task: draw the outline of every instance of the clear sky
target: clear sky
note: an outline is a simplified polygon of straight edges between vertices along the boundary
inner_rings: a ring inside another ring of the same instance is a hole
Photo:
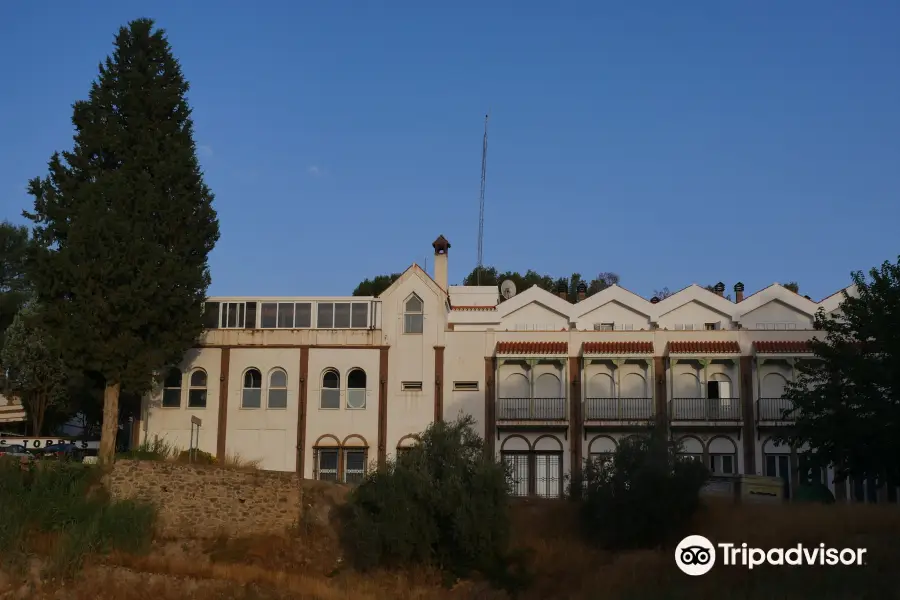
[[[0,204],[0,217],[22,222],[27,179],[42,174],[53,150],[71,148],[71,103],[85,97],[118,27],[133,18],[149,16],[166,30],[189,80],[200,156],[221,220],[221,238],[211,258],[213,295],[348,295],[362,278],[432,261],[430,243],[442,232],[450,241],[450,283],[458,283],[475,266],[483,117],[491,110],[485,218],[484,263],[501,269],[536,270],[556,275],[617,271],[623,286],[649,298],[655,288],[743,281],[749,293],[776,281],[796,280],[816,301],[849,283],[849,271],[869,268],[900,254],[900,2],[823,0],[586,2],[256,1],[38,1],[0,2]]]

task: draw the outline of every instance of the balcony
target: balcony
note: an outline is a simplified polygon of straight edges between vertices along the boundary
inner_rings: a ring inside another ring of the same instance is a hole
[[[568,420],[566,398],[499,398],[497,402],[497,421],[542,422],[564,422]]]
[[[652,421],[654,413],[652,398],[586,398],[584,402],[584,421],[640,422]]]
[[[785,412],[791,411],[793,407],[792,403],[789,399],[783,398],[759,398],[757,402],[757,409],[756,414],[757,418],[757,422],[786,423],[794,421],[792,415],[784,416]]]
[[[707,422],[742,421],[741,402],[739,398],[673,398],[669,404],[670,417],[673,422]]]

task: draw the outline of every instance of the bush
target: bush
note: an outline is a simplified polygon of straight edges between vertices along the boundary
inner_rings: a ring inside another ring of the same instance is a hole
[[[661,432],[652,431],[623,439],[611,459],[604,461],[589,461],[585,464],[580,512],[583,530],[590,540],[608,549],[652,548],[667,542],[682,534],[700,505],[699,493],[710,475],[704,464],[679,457],[680,447]]]
[[[193,461],[191,458],[191,451],[187,450],[181,451],[177,457],[177,462],[211,465],[216,463],[216,457],[210,453],[195,448],[194,452]]]
[[[178,455],[178,448],[164,439],[154,436],[152,441],[146,440],[136,447],[127,452],[118,454],[118,458],[130,460],[139,460],[162,461],[168,460]]]
[[[483,441],[474,430],[472,417],[464,417],[452,423],[434,423],[417,438],[418,443],[395,461],[372,473],[349,494],[343,517],[342,537],[348,556],[357,568],[364,570],[378,566],[433,565],[459,578],[476,570],[492,576],[500,576],[506,560],[510,529],[508,473],[506,467],[486,454]]]
[[[156,517],[155,506],[132,501],[112,502],[98,482],[102,473],[99,467],[69,462],[40,462],[24,463],[14,460],[0,458],[0,503],[3,513],[0,523],[0,560],[11,566],[22,563],[29,550],[27,542],[35,533],[50,534],[56,538],[55,550],[50,566],[59,574],[71,574],[78,568],[86,555],[114,550],[136,551],[147,547],[151,539]]]

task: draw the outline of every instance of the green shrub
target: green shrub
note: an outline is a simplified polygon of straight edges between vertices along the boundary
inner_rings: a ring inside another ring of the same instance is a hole
[[[162,438],[154,436],[153,440],[146,440],[136,447],[127,452],[118,454],[118,458],[130,460],[141,460],[162,461],[170,459],[174,457],[178,454],[178,448],[174,445]]]
[[[33,533],[55,534],[57,538],[56,550],[49,567],[57,574],[70,575],[77,569],[86,555],[114,550],[135,551],[146,548],[151,540],[156,518],[156,508],[149,504],[131,501],[112,502],[99,483],[102,472],[99,467],[69,462],[37,462],[23,464],[16,460],[0,459],[0,506],[4,516],[0,520],[0,560],[11,566],[21,564],[28,551],[27,541]]]
[[[343,512],[342,538],[349,557],[356,567],[364,570],[378,566],[434,565],[460,578],[475,570],[493,576],[504,569],[510,531],[508,472],[506,467],[486,454],[483,441],[473,429],[474,420],[468,416],[451,423],[435,423],[419,436],[417,445],[383,468],[373,472],[351,492]]]
[[[587,461],[584,470],[580,514],[583,530],[590,541],[608,549],[654,548],[683,534],[692,517],[700,506],[700,491],[710,475],[704,464],[679,457],[680,447],[661,432],[652,430],[622,440],[611,458],[606,461]]]
[[[177,462],[200,464],[211,465],[216,463],[216,457],[210,453],[195,448],[193,459],[192,459],[190,450],[185,450],[180,452],[177,457]]]

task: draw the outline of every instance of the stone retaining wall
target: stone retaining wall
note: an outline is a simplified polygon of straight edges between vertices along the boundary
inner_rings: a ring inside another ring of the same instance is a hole
[[[139,499],[153,502],[159,510],[158,534],[168,538],[214,537],[221,535],[237,536],[282,533],[290,528],[312,520],[324,524],[330,520],[331,508],[342,501],[347,489],[343,486],[301,479],[294,473],[251,470],[247,471],[155,461],[117,461],[105,481],[108,491],[114,499]]]

